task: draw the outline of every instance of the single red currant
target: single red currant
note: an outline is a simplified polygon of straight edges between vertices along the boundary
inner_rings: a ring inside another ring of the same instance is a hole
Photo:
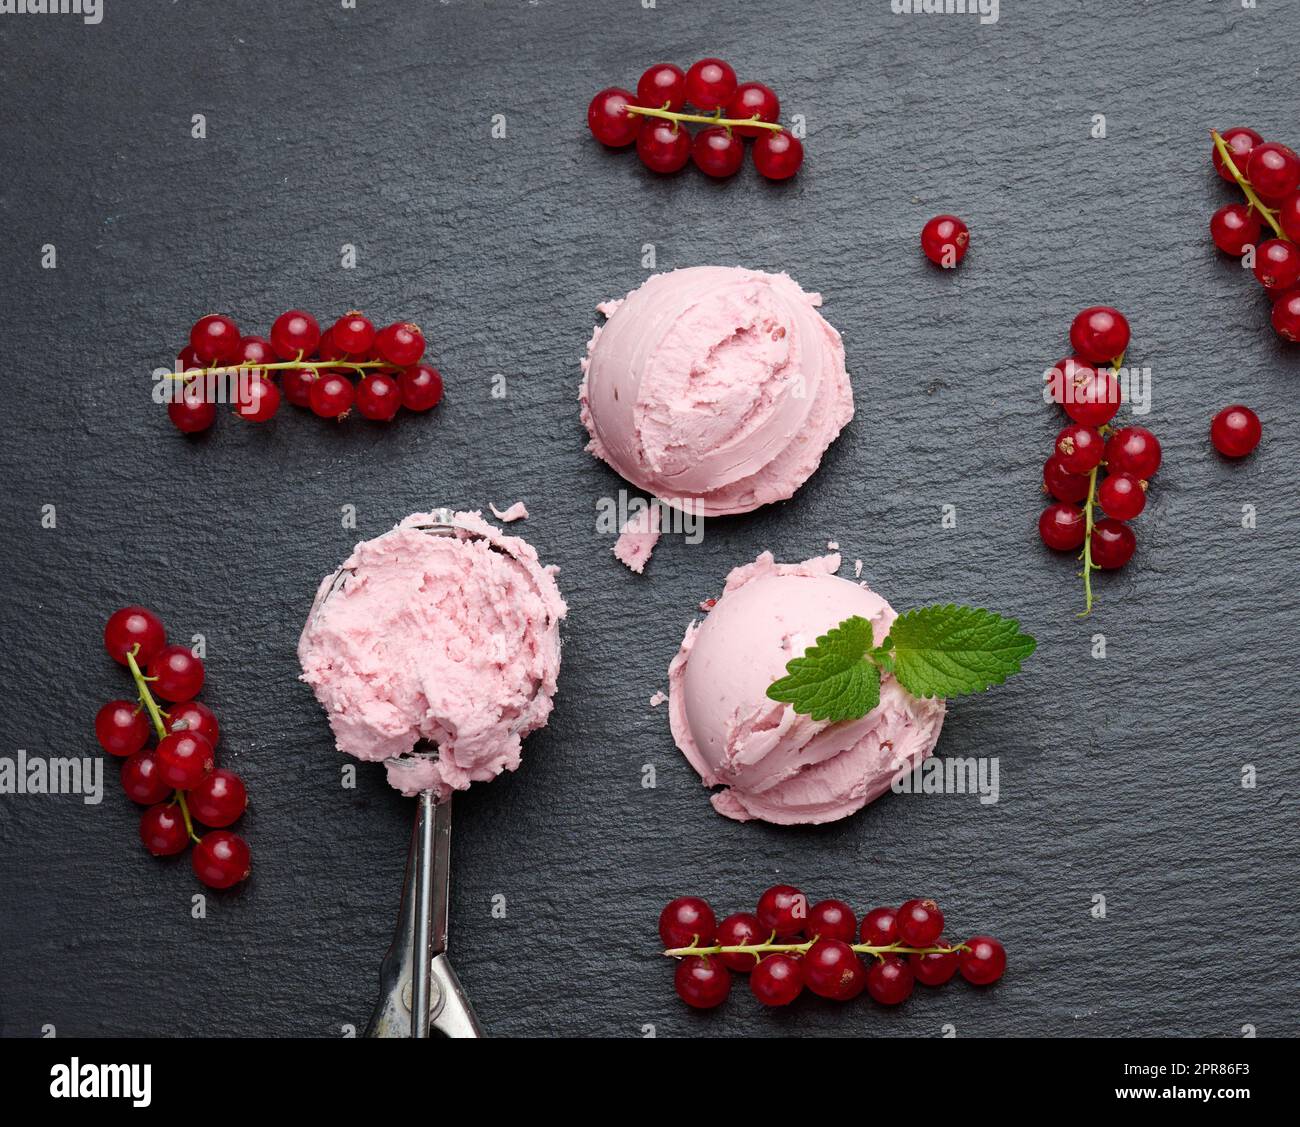
[[[1300,341],[1300,287],[1282,293],[1274,300],[1271,316],[1271,320],[1276,333],[1284,339],[1293,342]]]
[[[1264,287],[1275,294],[1289,289],[1300,282],[1300,248],[1294,243],[1281,239],[1270,239],[1257,247],[1254,274]]]
[[[172,706],[166,713],[166,725],[168,733],[179,732],[194,732],[206,738],[215,751],[219,741],[220,730],[217,718],[210,708],[199,701],[189,700]]]
[[[805,985],[809,990],[820,996],[837,1000],[848,1000],[860,993],[866,984],[866,974],[861,962],[849,943],[835,939],[822,938],[816,941],[802,958]]]
[[[403,372],[399,379],[399,386],[403,407],[416,412],[428,410],[437,405],[442,399],[444,388],[442,377],[437,370],[427,365],[416,365]]]
[[[674,984],[677,994],[686,1004],[699,1009],[711,1009],[725,1001],[731,989],[731,975],[719,959],[694,956],[687,956],[678,963],[674,977]]]
[[[1262,232],[1262,223],[1254,209],[1244,204],[1229,204],[1215,212],[1210,223],[1211,236],[1217,248],[1226,253],[1238,257],[1245,253],[1247,246],[1257,246]]]
[[[686,73],[685,88],[687,99],[699,109],[708,112],[725,105],[737,89],[737,79],[734,70],[721,59],[710,57],[695,62]]]
[[[1279,221],[1287,237],[1293,242],[1300,243],[1300,191],[1296,191],[1286,198],[1279,206]]]
[[[1058,456],[1054,454],[1044,463],[1043,480],[1044,490],[1059,501],[1076,503],[1084,501],[1088,495],[1091,481],[1087,475],[1073,474],[1065,470]]]
[[[346,415],[352,407],[355,397],[355,388],[351,381],[345,377],[337,374],[326,374],[311,383],[309,401],[311,409],[315,414],[323,418],[340,419]]]
[[[309,369],[290,369],[284,371],[281,381],[281,387],[284,398],[294,405],[300,407],[309,407],[312,386],[319,379],[316,371]]]
[[[852,944],[857,931],[857,923],[855,915],[851,907],[843,901],[829,898],[816,904],[809,910],[803,932],[810,938],[833,939]]]
[[[251,365],[259,366],[276,362],[277,356],[270,342],[260,336],[246,336],[240,339],[236,362],[240,366]]]
[[[168,404],[168,416],[175,427],[183,433],[189,434],[203,431],[212,426],[216,418],[216,406],[205,398],[201,380],[186,384]]]
[[[758,82],[747,82],[739,85],[726,104],[723,116],[733,120],[757,120],[776,124],[780,115],[780,104],[777,95],[767,86]],[[753,126],[736,126],[735,131],[744,137],[754,138],[767,131]]]
[[[110,616],[104,630],[104,644],[109,655],[119,664],[128,665],[127,656],[136,647],[135,654],[137,662],[143,669],[166,645],[166,634],[162,621],[152,611],[140,606],[129,606],[119,609]]]
[[[752,946],[766,941],[771,932],[763,932],[756,916],[748,913],[737,913],[728,917],[717,925],[715,941],[719,946]],[[757,956],[753,954],[731,953],[717,956],[729,969],[742,973],[749,973],[757,963]]]
[[[1123,567],[1134,554],[1136,543],[1135,535],[1129,525],[1110,517],[1099,520],[1094,524],[1090,544],[1090,554],[1093,565],[1099,568],[1110,570]]]
[[[1067,384],[1064,408],[1070,418],[1086,426],[1097,428],[1109,422],[1119,410],[1121,399],[1121,388],[1113,371],[1108,368],[1099,369],[1091,367],[1076,370],[1074,379]]]
[[[332,361],[340,361],[349,359],[349,355],[335,340],[333,326],[323,332],[316,350],[316,358],[323,363],[312,364],[318,374],[336,374],[343,375],[348,373],[350,369],[328,363]]]
[[[1267,203],[1279,203],[1300,187],[1300,157],[1287,146],[1274,142],[1267,142],[1253,147],[1247,163],[1246,176],[1257,195]]]
[[[1109,473],[1098,487],[1097,499],[1106,514],[1120,521],[1127,521],[1135,518],[1143,511],[1146,501],[1146,482],[1127,472]]]
[[[1120,357],[1126,350],[1130,340],[1130,327],[1124,315],[1110,306],[1095,306],[1084,310],[1076,316],[1071,326],[1070,335],[1071,344],[1077,354],[1093,363],[1110,362]]]
[[[346,313],[338,319],[329,331],[331,345],[341,350],[345,355],[362,356],[367,354],[375,342],[376,330],[371,320],[359,311],[353,310]]]
[[[661,173],[673,173],[684,167],[691,155],[692,145],[690,133],[675,122],[654,118],[640,132],[636,140],[637,153],[643,164],[654,171]]]
[[[127,757],[143,748],[150,736],[150,722],[142,706],[136,702],[124,700],[113,700],[101,707],[95,718],[95,731],[98,742],[109,754],[120,757]]]
[[[708,175],[717,178],[724,178],[735,174],[741,166],[744,156],[744,146],[739,137],[726,127],[709,127],[697,134],[692,146],[693,163]]]
[[[412,322],[392,324],[379,331],[375,339],[374,347],[380,358],[391,364],[404,368],[417,364],[423,355],[426,347],[421,329]]]
[[[767,179],[778,181],[787,179],[795,175],[803,163],[804,155],[802,143],[792,134],[784,130],[778,132],[764,129],[753,145],[752,158],[759,173]]]
[[[298,310],[291,310],[280,315],[272,325],[270,336],[272,346],[281,359],[287,361],[313,355],[320,340],[321,332],[318,322],[311,314]]]
[[[153,694],[168,701],[181,702],[190,700],[198,694],[204,682],[205,674],[203,662],[193,654],[189,648],[179,645],[171,645],[163,648],[148,662],[147,671]]]
[[[141,817],[139,832],[141,840],[147,850],[154,856],[169,856],[182,852],[188,843],[188,835],[179,806],[167,803],[151,806]]]
[[[1007,961],[1004,947],[998,940],[985,936],[975,936],[967,940],[960,955],[959,968],[962,975],[968,982],[977,985],[988,985],[998,980],[1004,973]]]
[[[1061,360],[1044,374],[1044,379],[1052,399],[1063,406],[1067,401],[1074,383],[1080,377],[1096,370],[1093,365],[1078,357],[1070,356]]]
[[[943,914],[936,902],[931,899],[913,899],[904,903],[899,910],[897,924],[899,936],[904,945],[916,947],[928,947],[933,945],[942,933],[944,919]]]
[[[908,962],[895,955],[884,955],[877,958],[867,972],[866,988],[871,997],[877,1002],[884,1005],[896,1005],[906,1000],[912,993],[914,986],[914,975]]]
[[[1048,548],[1058,551],[1067,551],[1079,548],[1083,544],[1086,528],[1085,514],[1077,505],[1060,502],[1047,507],[1039,517],[1039,534],[1043,542]]]
[[[897,924],[897,909],[890,907],[877,907],[866,914],[862,920],[860,934],[862,943],[874,946],[890,946],[898,941]]]
[[[243,377],[237,380],[236,393],[236,413],[246,421],[258,423],[267,421],[273,417],[278,410],[281,402],[281,393],[279,387],[270,379],[263,375],[257,375],[251,378]]]
[[[242,779],[234,772],[224,769],[216,769],[204,777],[190,789],[188,800],[191,813],[198,821],[212,828],[221,828],[231,825],[242,815],[247,805],[247,791]]]
[[[933,263],[947,269],[952,269],[962,261],[968,250],[970,238],[968,227],[961,219],[952,215],[941,215],[931,218],[924,226],[921,233],[921,246],[926,257]]]
[[[921,955],[916,954],[909,955],[908,960],[915,979],[924,985],[932,987],[942,985],[949,981],[958,970],[960,955],[958,951],[951,949],[944,952]],[[940,938],[931,946],[942,946],[944,941]]]
[[[179,350],[177,358],[177,373],[203,368],[203,364],[197,357],[192,345],[187,344]]]
[[[1105,443],[1104,456],[1109,472],[1128,472],[1141,479],[1149,480],[1159,468],[1162,456],[1160,444],[1152,432],[1140,426],[1128,426],[1113,432]]]
[[[210,887],[220,889],[229,888],[247,878],[251,870],[250,850],[242,838],[225,830],[214,830],[201,838],[195,847],[192,856],[192,867],[199,880]]]
[[[211,314],[200,318],[191,329],[190,344],[196,357],[203,366],[217,366],[233,364],[238,358],[241,336],[237,325],[229,316]]]
[[[1104,447],[1103,440],[1098,430],[1091,426],[1076,422],[1068,425],[1059,432],[1055,444],[1055,452],[1066,472],[1080,474],[1088,473],[1102,461]]]
[[[635,102],[643,106],[678,112],[682,110],[687,97],[686,82],[686,72],[673,63],[659,63],[645,70],[638,81]],[[623,144],[630,143],[635,137],[629,137]]]
[[[1262,437],[1262,425],[1257,414],[1247,406],[1237,404],[1226,407],[1214,416],[1210,430],[1211,441],[1217,451],[1225,457],[1234,458],[1244,457],[1255,449]]]
[[[161,779],[175,790],[188,790],[195,786],[214,769],[215,759],[211,744],[204,737],[192,732],[171,733],[160,740],[155,750],[155,757]]]
[[[1247,173],[1248,161],[1254,146],[1261,144],[1264,138],[1251,128],[1238,127],[1224,131],[1221,135],[1229,149],[1233,163],[1244,177]],[[1212,158],[1213,164],[1220,177],[1229,182],[1235,183],[1235,178],[1223,162],[1216,145],[1212,144]]]
[[[616,148],[625,147],[635,141],[644,119],[641,115],[628,114],[627,107],[638,103],[630,91],[618,88],[608,88],[597,93],[589,105],[587,115],[588,126],[593,136],[604,145]]]
[[[161,779],[153,749],[146,748],[138,751],[123,761],[121,772],[121,779],[124,792],[134,802],[149,806],[162,802],[172,793],[172,788]]]
[[[803,970],[798,960],[787,954],[778,952],[765,956],[750,973],[750,988],[755,997],[763,1004],[769,1006],[780,1006],[787,1005],[794,1001],[803,990]]]
[[[759,899],[756,912],[760,925],[768,934],[775,933],[778,939],[784,941],[802,935],[807,922],[808,910],[807,898],[799,889],[787,885],[778,885],[767,889]]]
[[[362,379],[356,389],[356,405],[360,414],[367,419],[378,421],[389,421],[393,419],[402,405],[401,391],[398,381],[391,376],[381,372],[373,372]]]
[[[659,934],[666,950],[695,945],[708,945],[713,941],[716,930],[716,922],[714,913],[707,901],[697,897],[680,897],[671,901],[662,909],[659,919]]]

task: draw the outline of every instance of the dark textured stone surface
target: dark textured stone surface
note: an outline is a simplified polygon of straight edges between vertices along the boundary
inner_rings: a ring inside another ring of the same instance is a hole
[[[94,755],[93,711],[129,684],[98,644],[104,616],[127,600],[156,606],[177,636],[209,639],[209,702],[222,717],[225,761],[249,780],[253,881],[191,921],[189,867],[148,858],[111,770],[102,806],[67,798],[0,798],[0,1032],[334,1035],[367,1017],[394,916],[411,810],[373,769],[344,791],[322,712],[296,679],[295,641],[315,584],[352,543],[431,503],[527,500],[534,517],[520,529],[555,564],[570,607],[561,694],[550,728],[529,740],[523,770],[457,800],[452,955],[487,1027],[494,1034],[908,1034],[1239,1034],[1295,1034],[1296,750],[1298,351],[1276,341],[1254,283],[1212,251],[1205,221],[1233,193],[1209,173],[1207,128],[1244,123],[1297,143],[1296,4],[1003,1],[1000,21],[892,15],[886,0],[791,3],[428,3],[109,0],[98,28],[64,17],[0,17],[5,390],[0,754]],[[841,824],[802,831],[721,820],[649,704],[697,602],[764,547],[789,560],[820,552],[831,538],[898,607],[951,598],[1017,614],[1041,641],[1028,671],[1004,688],[952,708],[940,752],[1001,756],[1002,802],[890,796]],[[644,578],[625,573],[593,530],[593,502],[620,484],[582,451],[575,385],[595,303],[639,284],[643,243],[655,243],[659,269],[714,261],[785,270],[826,297],[826,316],[844,333],[859,415],[793,502],[711,525],[700,547],[665,539]],[[803,1001],[789,1012],[763,1014],[743,989],[712,1016],[685,1012],[656,953],[654,918],[666,898],[690,890],[737,911],[776,877],[865,907],[923,891],[941,898],[956,930],[990,930],[1006,939],[1013,968],[997,989],[922,991],[897,1012]],[[149,378],[201,311],[228,309],[253,331],[295,303],[331,316],[351,305],[423,322],[450,389],[440,411],[388,427],[330,426],[290,409],[260,430],[223,418],[209,437],[183,441],[148,398]],[[1069,317],[1099,299],[1130,313],[1134,360],[1152,366],[1164,465],[1141,520],[1136,564],[1099,582],[1099,611],[1080,622],[1074,568],[1037,544],[1038,468],[1060,419],[1038,399],[1040,370],[1063,354]],[[809,127],[807,168],[789,185],[647,175],[631,154],[600,151],[582,125],[585,102],[603,84],[632,84],[645,64],[717,52],[773,86]],[[1215,458],[1205,436],[1211,411],[1241,399],[1265,419],[1264,447],[1239,466]],[[929,269],[915,246],[923,219],[947,209],[970,221],[976,249],[951,276]],[[1108,115],[1109,139],[1087,138],[1092,113]],[[338,269],[341,244],[358,246],[357,270]],[[207,114],[208,140],[190,139],[191,114]],[[38,268],[45,242],[58,245],[58,270]],[[344,504],[357,506],[358,534],[339,527]],[[1258,506],[1258,528],[1239,528],[1244,503]],[[1259,768],[1258,789],[1240,787],[1243,763]],[[1107,635],[1107,660],[1088,656],[1096,632]],[[940,529],[944,503],[957,505],[958,528]],[[39,527],[44,504],[57,505],[57,530]]]

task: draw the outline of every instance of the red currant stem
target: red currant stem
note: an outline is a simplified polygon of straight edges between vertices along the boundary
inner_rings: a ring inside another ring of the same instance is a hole
[[[1076,617],[1088,617],[1093,607],[1093,596],[1091,584],[1091,571],[1095,569],[1091,552],[1091,537],[1095,522],[1096,487],[1098,467],[1094,467],[1089,473],[1089,490],[1084,508],[1085,520],[1085,535],[1082,556],[1083,566],[1082,575],[1085,593],[1085,610]],[[1112,363],[1112,369],[1117,377],[1124,361],[1125,353],[1121,353]],[[1103,438],[1110,428],[1104,425],[1098,429]]]
[[[627,105],[626,112],[661,118],[677,122],[691,122],[731,128],[736,127],[755,127],[780,132],[783,128],[780,124],[762,121],[756,116],[749,119],[730,119],[721,117],[721,108],[711,115],[689,114],[669,110]]]
[[[1264,204],[1255,192],[1246,178],[1238,168],[1232,158],[1230,150],[1223,138],[1217,131],[1211,130],[1213,141],[1223,163],[1231,173],[1254,209],[1267,220],[1279,239],[1287,237],[1279,222],[1277,212]]]
[[[401,367],[382,360],[355,362],[343,360],[330,360],[318,359],[310,361],[298,360],[269,363],[258,363],[250,362],[237,365],[206,368],[191,368],[169,374],[169,378],[188,380],[192,378],[247,371],[290,370],[317,370],[321,368],[347,368],[357,372],[373,369],[381,369],[396,372],[403,371]]]
[[[148,712],[152,720],[159,740],[164,739],[168,735],[162,712],[148,687],[149,679],[142,672],[135,657],[140,645],[136,643],[127,654],[128,665],[136,685],[140,701]],[[193,824],[183,792],[175,790],[174,799],[179,805],[189,838],[196,843],[200,840],[194,831]]]
[[[695,946],[667,949],[662,953],[668,957],[702,956],[732,954],[754,955],[756,959],[767,953],[789,953],[806,954],[816,940],[795,944],[781,944],[770,941],[758,944]],[[911,947],[898,943],[885,946],[877,946],[859,943],[850,945],[853,951],[882,958],[886,954],[934,954],[968,950],[965,944],[921,948]]]

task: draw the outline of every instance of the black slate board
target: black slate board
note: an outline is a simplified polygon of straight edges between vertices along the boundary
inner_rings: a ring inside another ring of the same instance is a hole
[[[339,1035],[368,1016],[395,912],[411,810],[372,769],[344,791],[323,715],[297,677],[294,646],[315,582],[364,537],[431,503],[529,503],[525,535],[555,564],[570,608],[561,692],[550,728],[530,739],[523,769],[457,800],[451,950],[491,1034],[699,1035],[1178,1034],[1296,1034],[1295,869],[1296,479],[1300,353],[1275,339],[1254,282],[1213,252],[1205,223],[1234,193],[1208,172],[1208,129],[1243,123],[1297,144],[1297,5],[1003,0],[999,18],[894,15],[887,0],[470,3],[108,0],[98,27],[64,16],[0,16],[5,395],[1,505],[5,544],[0,754],[95,755],[93,711],[128,685],[98,643],[105,615],[128,600],[157,607],[178,637],[204,633],[225,758],[251,786],[252,883],[191,920],[188,864],[154,862],[135,842],[137,813],[109,777],[104,803],[25,795],[0,798],[0,1029],[4,1034]],[[717,816],[649,703],[697,603],[761,549],[803,559],[834,539],[897,606],[966,600],[1019,616],[1041,644],[1024,676],[951,710],[940,752],[1001,757],[1001,802],[888,796],[849,821],[813,830],[735,824]],[[845,337],[859,415],[794,501],[713,525],[697,548],[666,539],[643,578],[623,571],[594,530],[594,502],[621,484],[582,450],[575,386],[596,303],[639,284],[648,242],[661,269],[711,262],[784,270],[826,296],[825,313]],[[898,1011],[804,1001],[787,1012],[764,1013],[744,991],[703,1017],[678,1004],[653,929],[662,902],[689,890],[736,911],[776,878],[865,907],[925,892],[942,900],[957,931],[987,929],[1006,940],[1013,967],[998,988],[922,991]],[[223,418],[208,438],[182,440],[149,399],[150,379],[201,311],[228,310],[255,331],[294,304],[333,316],[351,305],[423,322],[450,392],[433,416],[335,427],[291,409],[260,430]],[[1164,464],[1142,519],[1136,564],[1100,581],[1098,612],[1081,622],[1075,569],[1037,543],[1038,470],[1060,418],[1038,398],[1040,371],[1064,353],[1069,318],[1099,300],[1131,315],[1134,360],[1152,366]],[[630,153],[605,153],[587,136],[582,111],[599,86],[633,83],[645,64],[715,53],[773,85],[809,128],[806,170],[790,184],[650,176]],[[1218,460],[1205,437],[1212,411],[1243,399],[1265,419],[1264,446],[1242,465]],[[951,209],[971,223],[976,247],[957,273],[932,270],[916,249],[923,220]],[[1088,137],[1093,113],[1107,115],[1108,139]],[[338,268],[343,243],[358,247],[356,270]],[[39,268],[44,243],[58,246],[58,269]],[[207,140],[190,138],[192,114],[207,115]],[[940,528],[941,505],[957,505],[957,529]],[[341,528],[342,505],[356,505],[358,531]]]

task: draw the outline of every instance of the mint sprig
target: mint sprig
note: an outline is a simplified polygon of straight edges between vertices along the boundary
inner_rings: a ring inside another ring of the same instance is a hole
[[[1006,680],[1036,648],[1036,639],[1020,631],[1018,620],[1004,618],[983,609],[951,605],[919,608],[899,616],[881,645],[876,647],[870,621],[854,615],[823,635],[800,656],[787,663],[787,675],[770,684],[766,695],[815,720],[836,722],[860,718],[879,705],[881,672],[894,675],[901,686],[914,696],[947,698],[982,691]]]

